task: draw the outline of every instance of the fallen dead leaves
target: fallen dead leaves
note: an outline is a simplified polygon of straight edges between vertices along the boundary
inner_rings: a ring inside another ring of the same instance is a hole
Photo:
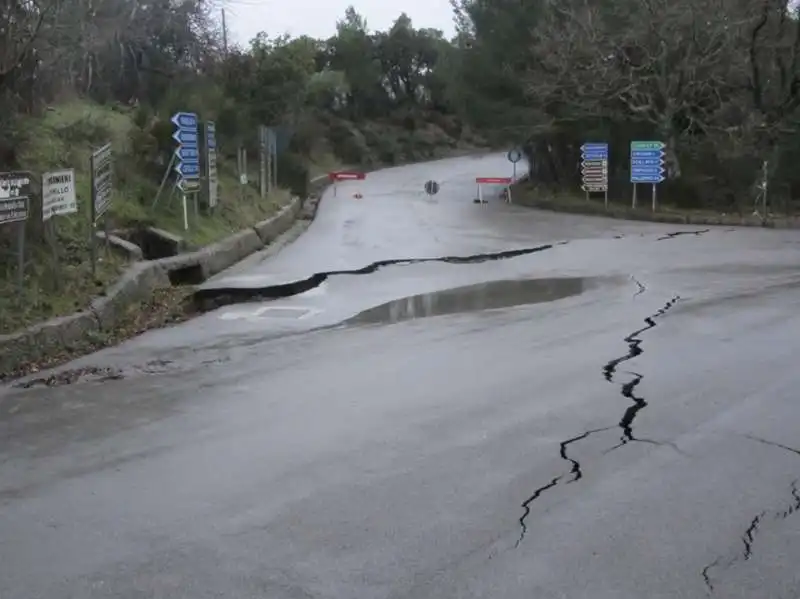
[[[13,371],[0,373],[0,382],[6,382],[58,366],[67,362],[107,347],[113,346],[151,330],[166,327],[185,321],[193,315],[190,299],[192,290],[188,288],[176,287],[156,290],[150,299],[130,306],[117,324],[115,329],[92,334],[79,345],[51,355],[42,360],[21,362]],[[27,388],[38,386],[59,386],[72,383],[87,378],[98,378],[102,380],[110,380],[122,378],[121,372],[110,368],[85,367],[62,371],[43,377],[32,379],[17,386]]]

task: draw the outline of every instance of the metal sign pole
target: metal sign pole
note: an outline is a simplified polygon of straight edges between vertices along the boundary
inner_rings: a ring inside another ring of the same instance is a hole
[[[271,134],[271,139],[272,145],[271,149],[273,162],[273,167],[274,185],[277,189],[278,185],[278,163],[277,140],[277,135],[274,131]]]
[[[657,206],[657,185],[653,183],[652,188],[652,212],[656,212]]]
[[[523,156],[522,151],[518,148],[512,148],[507,154],[507,159],[511,162],[513,166],[512,175],[512,182],[516,182],[517,178],[517,163],[521,160]]]
[[[97,193],[95,175],[97,171],[97,156],[94,152],[90,159],[90,170],[92,182],[91,188],[90,211],[89,241],[92,278],[96,278],[97,255],[95,234],[96,222],[96,207]]]
[[[53,280],[56,290],[60,290],[62,287],[60,261],[60,257],[58,249],[57,236],[57,232],[55,220],[51,218],[49,221],[44,223],[44,232],[51,249],[53,260]]]
[[[267,164],[271,157],[268,152],[267,147],[267,129],[264,125],[260,125],[258,133],[259,143],[259,181],[260,195],[262,200],[266,199],[268,191],[267,180],[268,175]]]
[[[265,144],[267,155],[265,167],[266,167],[266,173],[267,195],[271,194],[273,189],[273,150],[271,142],[271,129],[265,128]]]
[[[247,151],[245,147],[242,147],[242,164],[244,177],[243,182],[241,189],[242,193],[242,200],[244,201],[246,198],[246,188],[248,184],[249,180],[248,175],[248,164]]]
[[[170,174],[174,168],[177,156],[174,152],[170,157],[170,160],[165,171],[159,186],[157,193],[151,206],[153,209],[157,204],[163,191]]]
[[[18,271],[18,286],[20,294],[24,291],[25,265],[26,220],[21,220],[18,224],[17,249],[18,259],[17,269]]]

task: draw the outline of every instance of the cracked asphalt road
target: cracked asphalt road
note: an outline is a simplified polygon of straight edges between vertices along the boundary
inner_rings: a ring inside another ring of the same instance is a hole
[[[584,599],[798,597],[800,585],[795,566],[800,556],[800,449],[797,354],[800,344],[800,233],[785,231],[680,228],[538,212],[496,202],[484,207],[472,204],[474,176],[502,176],[510,168],[500,155],[391,169],[368,177],[355,201],[353,183],[324,198],[318,219],[307,232],[273,259],[250,259],[208,285],[257,287],[327,272],[365,270],[366,274],[337,274],[293,298],[232,304],[171,329],[157,331],[64,367],[93,369],[97,376],[59,387],[4,387],[0,395],[0,597],[53,598],[228,597],[352,599],[489,598]],[[355,314],[385,303],[391,315],[399,298],[489,282],[558,277],[585,280],[581,291],[553,301],[380,324],[358,324]],[[420,192],[426,179],[438,179],[443,191],[431,201]],[[401,262],[378,269],[365,268],[384,259]],[[543,248],[511,257],[502,252]]]

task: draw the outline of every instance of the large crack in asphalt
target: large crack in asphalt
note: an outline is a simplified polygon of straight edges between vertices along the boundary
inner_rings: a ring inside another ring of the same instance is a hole
[[[562,245],[567,245],[568,240],[534,247],[475,254],[464,256],[445,256],[426,258],[404,258],[380,260],[358,269],[347,269],[318,272],[305,278],[283,284],[249,288],[243,287],[213,287],[197,289],[193,294],[194,302],[199,310],[208,311],[230,304],[262,301],[289,297],[309,291],[318,287],[331,277],[345,275],[367,275],[389,266],[403,266],[430,263],[461,264],[475,264],[492,261],[505,260],[549,250]]]
[[[679,231],[665,234],[657,239],[657,241],[671,239],[681,236],[685,236],[690,235],[699,236],[710,231],[710,229],[702,229],[704,230],[690,231]]]
[[[634,391],[643,378],[642,374],[630,373],[633,378],[621,385],[621,394],[631,402],[617,425],[591,429],[559,443],[559,455],[562,460],[570,464],[570,471],[555,477],[546,484],[536,489],[521,505],[523,512],[519,520],[520,534],[514,546],[519,547],[528,532],[527,520],[531,512],[531,505],[549,491],[555,488],[571,474],[566,484],[573,483],[583,478],[583,469],[580,462],[568,454],[567,448],[574,443],[588,438],[592,435],[619,427],[622,431],[621,442],[603,454],[607,453],[632,441],[661,445],[669,445],[679,452],[679,448],[673,444],[635,437],[633,433],[633,423],[638,413],[648,405],[644,398],[636,395]],[[645,326],[638,329],[627,335],[624,340],[628,347],[627,353],[604,364],[602,372],[606,381],[613,383],[619,365],[636,357],[643,353],[641,335],[658,325],[656,320],[667,312],[681,299],[676,295],[657,311],[644,319]],[[637,288],[634,298],[646,292],[646,286],[632,275],[631,280],[636,284]]]
[[[643,375],[635,372],[628,372],[630,379],[622,384],[620,390],[621,395],[629,401],[629,406],[624,412],[618,424],[621,431],[620,443],[607,451],[612,451],[630,442],[641,442],[659,445],[663,443],[634,436],[633,425],[637,417],[648,405],[645,398],[635,393],[637,387],[643,380]],[[623,341],[627,344],[628,348],[626,353],[607,362],[601,370],[606,381],[613,384],[620,365],[639,356],[644,352],[642,335],[657,326],[657,319],[664,315],[680,300],[680,296],[675,295],[657,311],[644,319],[645,326],[641,327],[624,337]],[[642,289],[646,288],[636,279],[637,285]]]
[[[722,556],[716,558],[701,570],[701,575],[708,594],[714,594],[715,590],[714,580],[711,574],[713,570],[727,570],[739,562],[748,561],[752,558],[754,551],[754,544],[759,531],[767,522],[785,520],[800,510],[800,479],[795,479],[790,484],[789,490],[793,501],[785,508],[773,510],[762,510],[751,519],[741,537],[742,549],[727,559]],[[747,439],[766,445],[781,449],[796,455],[800,457],[800,450],[777,442],[750,435],[744,435]]]
[[[581,464],[579,461],[569,456],[567,450],[570,445],[587,438],[593,434],[604,431],[611,430],[612,426],[585,431],[579,435],[563,441],[559,442],[559,457],[570,464],[570,469],[567,474],[563,474],[553,478],[549,483],[535,490],[521,505],[523,512],[519,520],[520,530],[520,534],[516,542],[515,547],[519,547],[527,533],[527,519],[530,514],[530,506],[546,492],[555,487],[568,476],[571,475],[570,479],[566,481],[566,485],[580,480],[583,476],[583,472]]]

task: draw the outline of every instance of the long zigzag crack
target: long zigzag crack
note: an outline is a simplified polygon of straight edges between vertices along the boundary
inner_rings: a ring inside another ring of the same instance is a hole
[[[505,260],[553,249],[558,246],[567,245],[568,241],[557,242],[534,247],[464,256],[446,256],[431,258],[399,259],[379,260],[359,269],[323,271],[315,273],[306,278],[283,284],[249,288],[245,287],[221,287],[201,288],[194,291],[193,298],[198,309],[207,311],[231,304],[260,301],[294,296],[318,287],[331,277],[343,275],[367,275],[389,266],[404,266],[436,262],[448,264],[476,264],[490,261]]]
[[[606,453],[634,441],[660,445],[660,442],[635,437],[633,433],[633,423],[638,415],[648,404],[646,400],[634,392],[643,379],[643,375],[633,372],[629,372],[632,378],[621,385],[621,395],[631,402],[621,418],[618,425],[622,433],[619,444],[609,449]],[[628,350],[625,354],[606,363],[602,370],[606,382],[613,383],[620,365],[641,355],[644,351],[642,347],[643,341],[641,337],[645,332],[657,326],[657,319],[670,310],[681,298],[676,295],[671,299],[658,311],[644,319],[645,326],[634,331],[625,337],[624,341],[628,346]],[[644,287],[640,282],[636,281],[640,287]]]
[[[596,433],[611,430],[614,426],[606,427],[588,430],[576,436],[559,443],[559,454],[562,459],[570,464],[570,469],[568,473],[560,475],[554,478],[547,484],[535,490],[531,496],[522,503],[523,513],[519,520],[520,528],[520,536],[516,542],[515,547],[519,546],[527,534],[527,525],[526,521],[530,513],[530,506],[546,492],[555,487],[567,476],[571,475],[570,479],[566,481],[566,485],[580,480],[583,476],[582,466],[579,461],[569,456],[567,452],[569,445],[585,439]]]
[[[705,230],[691,231],[681,231],[669,233],[662,236],[657,239],[657,241],[671,239],[673,239],[679,236],[685,236],[690,235],[699,236],[710,231],[710,229],[703,229]]]
[[[741,561],[749,561],[753,554],[753,548],[756,537],[761,527],[771,513],[772,520],[784,520],[800,511],[800,491],[797,478],[790,484],[790,493],[792,497],[792,502],[787,508],[770,512],[763,510],[756,515],[749,523],[741,537],[743,549],[723,563],[722,557],[718,557],[702,569],[701,573],[708,595],[715,593],[715,587],[711,575],[711,571],[716,568],[720,568],[724,571]],[[748,439],[784,450],[794,454],[800,456],[800,450],[772,441],[750,435],[743,435]]]
[[[514,547],[519,547],[527,533],[527,519],[530,514],[532,504],[548,491],[554,488],[564,480],[566,476],[572,475],[567,484],[576,482],[584,476],[580,462],[568,455],[567,448],[572,444],[585,439],[596,433],[611,430],[615,426],[610,426],[586,431],[559,444],[559,456],[570,465],[569,473],[557,476],[545,485],[535,490],[531,496],[522,503],[523,513],[519,520],[520,534]],[[656,326],[655,320],[669,310],[680,298],[676,296],[658,311],[645,319],[646,326],[630,334],[624,339],[629,347],[628,354],[610,361],[603,368],[604,377],[611,383],[620,364],[637,356],[643,352],[641,347],[642,341],[639,336],[646,331]],[[633,436],[632,425],[638,412],[647,406],[647,402],[633,393],[643,376],[632,372],[634,378],[622,385],[622,395],[632,401],[632,405],[626,410],[618,425],[623,431],[622,442],[612,450],[631,441],[636,441],[661,445],[661,443],[647,439],[640,439]],[[647,288],[634,277],[631,277],[638,289],[634,297],[644,292]]]

